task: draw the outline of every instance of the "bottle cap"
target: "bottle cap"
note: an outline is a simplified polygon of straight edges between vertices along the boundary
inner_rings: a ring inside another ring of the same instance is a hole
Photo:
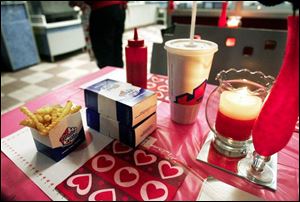
[[[144,40],[142,39],[138,39],[138,35],[137,28],[134,28],[134,39],[129,39],[128,42],[128,46],[131,47],[143,47],[144,45]]]

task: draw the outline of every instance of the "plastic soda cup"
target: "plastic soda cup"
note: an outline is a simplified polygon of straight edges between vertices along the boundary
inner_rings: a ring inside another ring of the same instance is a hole
[[[175,39],[166,42],[164,47],[167,52],[168,75],[169,83],[169,95],[171,111],[171,119],[176,122],[182,124],[190,124],[195,122],[199,111],[201,102],[203,98],[213,59],[215,53],[218,49],[218,45],[213,42],[205,40],[194,40],[192,45],[189,39]]]

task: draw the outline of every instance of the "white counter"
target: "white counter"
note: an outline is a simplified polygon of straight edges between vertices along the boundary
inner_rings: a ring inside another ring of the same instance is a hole
[[[128,9],[127,7],[126,14],[125,29],[131,29],[135,27],[143,26],[152,24],[156,23],[157,17],[157,11],[158,5],[152,4],[128,4]]]

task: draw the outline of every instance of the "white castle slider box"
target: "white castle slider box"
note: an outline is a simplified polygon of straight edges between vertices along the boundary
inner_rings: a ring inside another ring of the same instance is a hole
[[[101,115],[93,110],[87,108],[86,112],[87,120],[87,125],[91,128],[100,132],[104,135],[108,136],[112,138],[117,139],[121,142],[131,147],[135,147],[138,145],[148,136],[156,129],[156,113],[151,114],[150,116],[145,118],[144,120],[137,124],[133,128],[132,126],[124,125],[117,121],[113,120]]]
[[[49,135],[41,135],[35,128],[30,128],[36,146],[38,151],[44,154],[54,160],[58,161],[62,159],[78,147],[85,139],[85,135],[82,122],[80,111],[73,114],[69,115],[59,122],[54,128],[49,131]]]
[[[84,89],[85,103],[87,108],[91,109],[108,118],[119,122],[123,125],[134,126],[139,123],[147,117],[156,112],[157,97],[155,92],[149,90],[134,86],[128,83],[121,82],[109,79],[106,79],[89,86]]]

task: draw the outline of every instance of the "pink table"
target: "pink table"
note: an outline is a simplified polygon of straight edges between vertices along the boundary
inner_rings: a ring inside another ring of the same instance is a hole
[[[204,111],[203,107],[195,124],[188,126],[184,126],[173,123],[169,117],[169,103],[163,102],[158,106],[157,112],[158,116],[158,128],[152,136],[158,140],[151,149],[153,151],[182,163],[189,171],[200,177],[197,179],[204,179],[210,174],[221,180],[239,188],[254,194],[267,200],[299,200],[299,164],[299,134],[295,133],[286,148],[279,152],[278,159],[278,188],[276,192],[271,191],[260,187],[234,176],[199,162],[196,158],[209,131],[209,129],[205,121]],[[20,170],[1,152],[1,198],[8,200],[50,200],[47,196]],[[65,103],[66,99],[71,99],[75,103],[84,106],[84,100],[83,91],[78,87],[82,84],[104,75],[116,69],[110,66],[90,75],[88,75],[76,81],[27,103],[26,105],[31,109],[36,109],[48,103]],[[24,117],[17,108],[1,116],[1,137],[5,137],[21,128],[18,124]],[[180,189],[175,199],[178,200],[194,200],[197,196],[202,182],[190,181],[187,179]],[[167,78],[162,76],[155,76],[154,81],[161,83],[158,89],[162,101],[167,101],[165,94],[166,90],[165,86]],[[205,106],[206,98],[215,86],[209,85],[208,84],[202,106]]]

